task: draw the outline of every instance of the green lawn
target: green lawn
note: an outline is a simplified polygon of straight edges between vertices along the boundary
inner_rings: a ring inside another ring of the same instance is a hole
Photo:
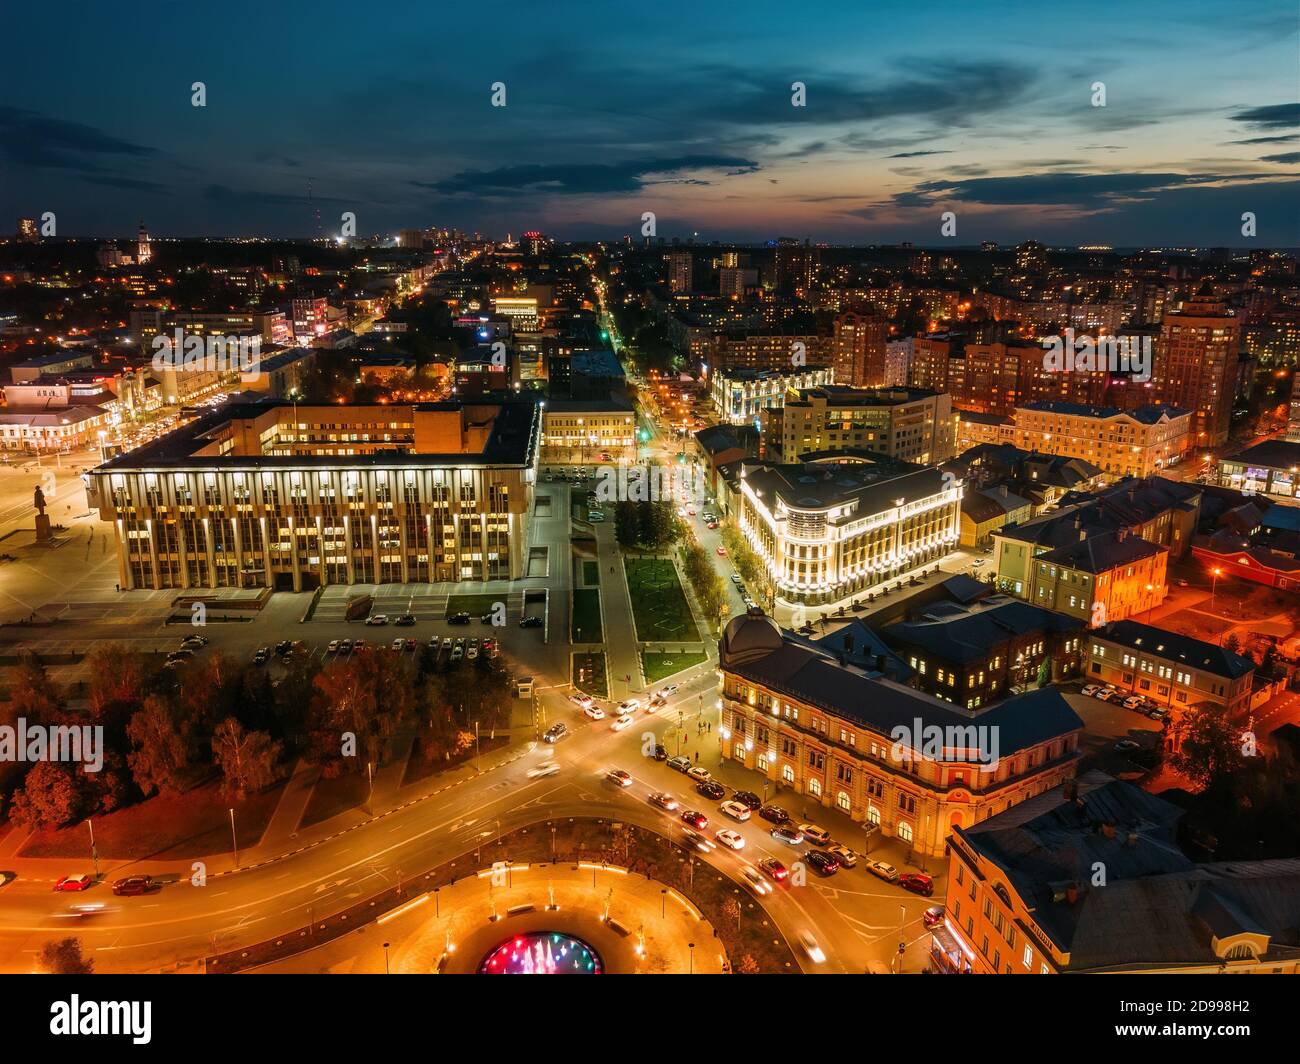
[[[599,564],[594,561],[583,561],[582,565],[583,579],[584,586],[595,587],[599,585]]]
[[[604,652],[574,654],[572,658],[572,682],[577,689],[594,697],[604,698],[608,697],[608,686]]]
[[[573,595],[572,633],[571,641],[577,644],[594,643],[598,644],[603,642],[599,597],[599,590],[593,588],[575,589]]]
[[[468,614],[473,618],[477,618],[487,613],[491,612],[497,602],[507,602],[505,593],[481,593],[473,594],[450,595],[448,602],[446,616],[449,618],[455,614],[463,612]]]
[[[624,557],[624,564],[638,640],[642,642],[693,642],[701,639],[671,559]]]
[[[705,661],[708,655],[701,651],[693,651],[677,653],[664,653],[645,651],[642,655],[642,665],[646,683],[651,685],[676,673]]]

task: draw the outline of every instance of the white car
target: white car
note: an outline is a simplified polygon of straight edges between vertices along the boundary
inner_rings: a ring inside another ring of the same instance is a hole
[[[593,705],[594,703],[592,696],[584,694],[575,694],[570,697],[572,701],[584,710]]]
[[[749,866],[741,868],[741,873],[749,886],[757,893],[761,895],[771,894],[773,890],[771,883],[755,869]]]
[[[395,652],[402,652],[404,648],[404,640],[401,638],[397,638],[392,641],[391,650]]]
[[[616,719],[613,723],[612,730],[617,731],[621,731],[633,723],[634,718],[631,714],[625,713]]]
[[[1095,684],[1086,684],[1081,689],[1080,694],[1089,697],[1093,697],[1101,689],[1101,685]]]
[[[606,775],[607,780],[624,788],[632,786],[633,780],[629,773],[624,770],[618,769],[609,771]]]
[[[751,813],[750,809],[741,803],[733,800],[722,801],[719,807],[720,811],[733,819],[742,822],[747,821],[751,818]]]
[[[744,848],[745,844],[745,840],[738,832],[728,829],[722,829],[715,832],[715,836],[718,841],[724,845],[734,850],[740,850]]]
[[[549,760],[540,763],[532,769],[527,772],[527,778],[534,779],[550,776],[558,772],[560,767],[556,761]]]
[[[666,699],[674,694],[679,690],[679,686],[675,684],[670,684],[659,691],[657,696]]]
[[[666,792],[652,792],[649,797],[649,801],[653,804],[668,811],[675,811],[678,807],[678,801],[670,794]]]
[[[630,713],[641,707],[641,701],[637,699],[629,699],[620,703],[618,707],[620,713]]]
[[[582,708],[585,715],[594,720],[601,720],[605,718],[605,712],[599,707],[589,704]]]
[[[871,861],[866,866],[868,871],[888,882],[896,882],[899,878],[899,871],[892,865],[882,861]]]
[[[375,614],[367,618],[366,625],[379,626],[385,625],[389,622],[387,616],[383,614]]]
[[[327,646],[327,653],[336,653],[339,648],[339,640],[335,639],[330,641]]]
[[[712,778],[709,771],[701,766],[695,765],[688,770],[687,775],[698,782],[704,782]]]
[[[799,943],[812,962],[816,964],[823,964],[827,958],[814,937],[808,931],[801,931],[798,936]]]

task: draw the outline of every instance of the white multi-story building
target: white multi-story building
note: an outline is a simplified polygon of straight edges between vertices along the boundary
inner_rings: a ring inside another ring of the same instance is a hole
[[[713,374],[711,386],[711,398],[720,421],[729,424],[758,424],[761,410],[781,407],[789,393],[832,383],[832,370],[827,366],[803,366],[788,370],[720,369]]]

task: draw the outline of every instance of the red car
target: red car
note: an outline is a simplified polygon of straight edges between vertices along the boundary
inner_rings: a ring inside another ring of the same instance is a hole
[[[930,876],[920,873],[903,873],[898,880],[898,885],[909,891],[927,897],[933,896],[933,881]]]
[[[85,874],[65,876],[60,878],[53,889],[58,892],[73,891],[83,891],[94,885],[94,877]]]
[[[719,546],[716,550],[717,556],[726,556],[726,550],[724,546]]]
[[[781,862],[773,858],[764,858],[758,862],[758,867],[775,881],[780,882],[785,880],[788,876],[788,870]]]
[[[922,917],[925,928],[931,928],[935,927],[944,922],[944,910],[943,906],[933,906],[925,910]]]
[[[708,825],[708,817],[700,811],[689,810],[681,814],[681,818],[684,822],[697,829],[703,830]]]

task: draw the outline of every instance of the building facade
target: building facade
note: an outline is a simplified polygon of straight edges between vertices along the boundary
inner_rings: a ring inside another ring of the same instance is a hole
[[[1170,407],[1144,406],[1131,411],[1061,402],[1048,401],[1015,408],[1011,442],[1023,449],[1040,453],[1065,455],[1085,459],[1113,477],[1154,475],[1187,457],[1192,447],[1191,412]]]
[[[710,396],[720,421],[729,424],[758,424],[760,412],[766,409],[782,406],[791,392],[833,383],[832,369],[824,366],[805,366],[779,370],[722,369],[713,372],[710,387]]]
[[[86,474],[88,503],[115,530],[122,588],[262,587],[297,591],[329,584],[511,579],[523,576],[541,430],[541,408],[534,403],[311,406],[266,402],[231,402],[156,441],[108,461]]]
[[[798,461],[804,454],[834,451],[869,450],[903,461],[932,465],[948,460],[955,452],[956,423],[949,396],[927,390],[910,388],[859,389],[830,385],[806,390],[786,397],[784,404],[763,413],[764,454],[785,462]]]

